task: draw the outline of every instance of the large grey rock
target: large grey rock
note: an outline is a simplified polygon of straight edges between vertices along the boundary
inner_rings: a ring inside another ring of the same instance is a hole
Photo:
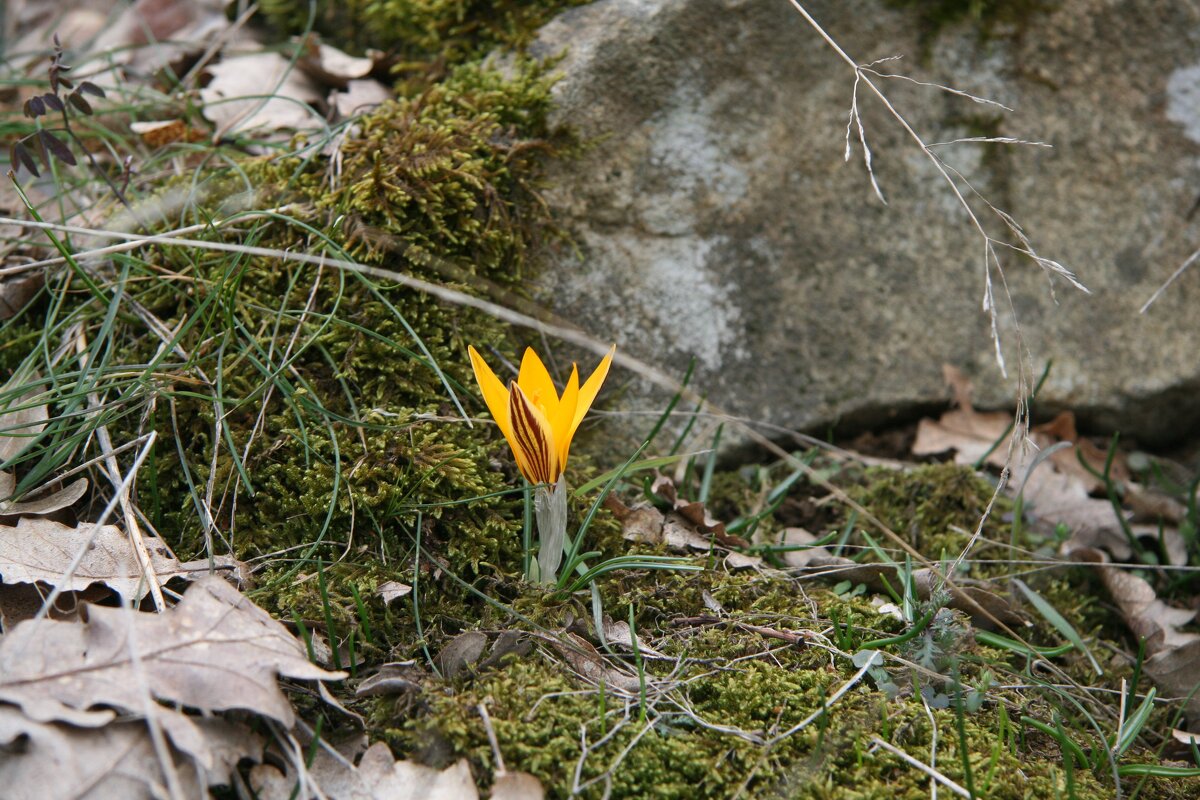
[[[535,53],[567,53],[557,91],[559,117],[594,142],[584,157],[558,167],[550,198],[577,235],[583,252],[564,254],[547,270],[541,292],[555,310],[676,376],[692,355],[699,360],[695,385],[729,411],[788,428],[821,429],[834,422],[871,426],[944,400],[941,365],[950,362],[974,376],[982,405],[1010,405],[1014,399],[1017,335],[1007,301],[999,296],[1009,378],[1000,376],[981,303],[984,290],[983,242],[936,171],[904,131],[861,86],[859,101],[878,179],[890,205],[874,197],[855,134],[851,161],[842,160],[854,74],[785,0],[603,0],[562,14],[542,30]],[[986,197],[1019,221],[1039,252],[1072,268],[1093,294],[1048,279],[1040,267],[1001,248],[1003,273],[1035,374],[1054,359],[1040,408],[1074,408],[1086,423],[1115,428],[1166,444],[1200,420],[1200,332],[1194,311],[1200,292],[1200,266],[1185,276],[1144,316],[1137,309],[1200,242],[1200,221],[1190,217],[1200,188],[1200,16],[1186,3],[1065,0],[1008,30],[963,23],[925,39],[916,14],[873,0],[814,0],[804,5],[858,63],[903,54],[879,67],[995,99],[1016,110],[1013,114],[901,80],[876,80],[927,143],[984,135],[1042,140],[1053,148],[963,143],[936,150]],[[999,218],[973,203],[992,236],[1010,240]]]

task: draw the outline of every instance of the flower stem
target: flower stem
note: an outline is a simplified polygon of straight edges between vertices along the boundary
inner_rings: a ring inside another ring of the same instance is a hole
[[[544,583],[556,583],[557,572],[563,557],[566,534],[567,512],[567,486],[564,474],[553,486],[542,484],[536,487],[534,497],[534,508],[537,525],[539,542],[538,563],[538,579]]]

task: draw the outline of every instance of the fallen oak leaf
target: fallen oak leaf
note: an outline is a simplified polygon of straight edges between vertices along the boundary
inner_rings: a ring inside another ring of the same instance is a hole
[[[130,123],[130,131],[140,137],[147,146],[157,149],[178,142],[197,142],[206,139],[207,135],[202,131],[188,125],[184,120],[178,118],[169,120],[142,121]]]
[[[48,591],[35,584],[20,583],[14,584],[0,583],[0,630],[8,631],[19,622],[35,618],[41,609]],[[85,590],[77,592],[71,591],[61,592],[47,615],[53,619],[78,621],[85,603],[97,603],[107,599],[113,594],[102,584],[94,584]]]
[[[1144,671],[1161,691],[1165,699],[1187,699],[1186,712],[1192,719],[1200,715],[1200,693],[1196,692],[1196,687],[1200,682],[1200,636],[1186,644],[1173,649],[1164,650],[1146,659],[1143,666]]]
[[[1075,477],[1052,468],[1052,464],[1034,465],[1022,468],[1023,496],[1032,516],[1053,525],[1059,523],[1068,525],[1072,532],[1071,542],[1074,546],[1103,548],[1120,560],[1128,560],[1134,551],[1110,500],[1094,498],[1089,495],[1085,485]],[[1031,478],[1024,480],[1029,470],[1036,468]],[[1127,520],[1132,516],[1122,510]]]
[[[324,746],[316,748],[312,762],[305,770],[305,792],[297,792],[301,785],[289,761],[285,772],[270,764],[257,765],[250,770],[249,785],[259,800],[401,800],[478,800],[479,796],[468,761],[461,759],[445,769],[438,769],[411,761],[397,760],[385,743],[377,742],[367,749],[357,764]],[[491,797],[498,800],[538,800],[545,795],[540,782],[528,773],[508,773],[498,776]],[[506,781],[505,776],[523,776]]]
[[[26,493],[20,501],[0,500],[0,517],[9,516],[43,515],[50,514],[72,505],[86,494],[89,484],[88,479],[82,476],[61,489],[45,492],[44,488]],[[10,498],[15,490],[16,482],[11,472],[0,471],[0,498]]]
[[[48,410],[45,403],[35,402],[44,392],[44,387],[34,386],[9,403],[0,414],[0,463],[9,461],[26,450],[44,430],[49,420]],[[16,379],[14,378],[1,390],[0,394],[7,394]]]
[[[400,662],[392,662],[381,665],[378,672],[365,678],[355,691],[356,697],[415,693],[421,691],[422,685],[429,676],[414,660]]]
[[[298,64],[310,77],[328,86],[345,88],[350,81],[365,78],[373,72],[377,64],[377,58],[352,56],[333,46],[319,41],[317,37],[310,34],[301,42],[302,54]]]
[[[1143,663],[1143,670],[1167,697],[1188,698],[1187,711],[1189,715],[1200,715],[1200,694],[1194,690],[1200,683],[1200,634],[1179,630],[1196,617],[1197,611],[1173,607],[1160,600],[1151,585],[1141,578],[1111,564],[1106,553],[1095,548],[1076,547],[1068,553],[1074,561],[1093,564],[1127,624],[1136,637],[1144,638],[1147,657]]]
[[[488,640],[486,634],[476,631],[468,631],[457,636],[444,646],[434,659],[439,672],[447,679],[452,679],[471,670],[473,666],[482,656]]]
[[[611,688],[627,692],[636,692],[640,686],[639,677],[618,670],[608,663],[588,641],[573,633],[564,632],[562,638],[541,634],[532,634],[546,642],[568,663],[578,676],[595,685],[602,683]]]
[[[356,115],[365,113],[391,99],[396,95],[393,91],[374,79],[349,80],[344,91],[333,90],[329,95],[328,104],[338,120],[347,119]]]
[[[396,581],[388,581],[378,586],[376,590],[376,594],[384,603],[385,607],[390,605],[397,600],[406,596],[411,593],[412,587],[406,584]]]
[[[203,115],[215,124],[219,135],[225,135],[235,130],[244,131],[258,130],[272,133],[282,129],[298,130],[320,127],[323,121],[311,106],[323,100],[323,93],[315,82],[298,70],[282,55],[270,51],[227,57],[208,67],[213,79],[200,92]]]
[[[629,541],[665,546],[669,549],[679,552],[696,551],[709,552],[715,545],[727,550],[750,545],[743,539],[725,533],[723,523],[704,522],[697,524],[695,519],[704,519],[703,505],[699,503],[682,503],[677,509],[664,513],[650,504],[639,503],[632,507],[627,506],[612,493],[605,498],[605,505],[622,524],[622,537]]]
[[[140,563],[125,533],[115,526],[107,525],[97,527],[89,523],[71,527],[50,519],[33,517],[21,517],[14,526],[0,526],[0,579],[5,583],[42,583],[59,587],[65,591],[79,591],[97,583],[103,583],[125,598],[139,601],[149,593],[149,587],[143,577]],[[175,577],[192,579],[197,574],[179,562],[160,539],[147,536],[144,541],[154,572],[161,583]],[[65,575],[79,549],[88,548],[73,572]]]
[[[1200,745],[1200,732],[1193,732],[1181,729],[1172,729],[1171,735],[1174,740],[1183,744],[1190,745]]]
[[[1107,452],[1078,434],[1074,413],[1068,410],[1062,412],[1049,422],[1031,429],[1031,438],[1038,447],[1045,448],[1062,440],[1074,446],[1051,454],[1051,461],[1059,471],[1077,478],[1089,492],[1104,488],[1104,483],[1095,473],[1103,475],[1107,467],[1110,480],[1118,482],[1129,481],[1130,473],[1124,455],[1117,452],[1110,465]]]
[[[749,555],[735,550],[729,552],[726,556],[724,562],[727,567],[732,570],[749,569],[761,569],[763,566],[763,559],[759,556]]]
[[[1006,412],[978,412],[971,406],[972,384],[958,368],[943,364],[943,375],[953,394],[955,408],[945,413],[936,421],[926,418],[920,420],[912,448],[913,455],[935,455],[954,450],[956,464],[973,465],[982,460],[1003,469],[1008,461],[1008,448],[996,444],[1012,431],[1013,415]]]
[[[1122,453],[1115,453],[1113,457],[1078,434],[1073,413],[1066,410],[1049,423],[1031,429],[1021,449],[1002,447],[1004,436],[1012,430],[1013,418],[1008,413],[979,413],[971,407],[971,382],[958,370],[946,364],[943,369],[958,408],[943,414],[939,420],[922,419],[911,451],[918,456],[954,451],[956,463],[973,465],[981,461],[1000,468],[1010,468],[1014,479],[1006,485],[1010,494],[1021,494],[1030,515],[1052,527],[1065,523],[1072,531],[1071,545],[1106,549],[1121,561],[1128,560],[1135,552],[1126,530],[1134,515],[1123,509],[1117,510],[1109,499],[1090,496],[1093,492],[1108,488],[1097,473],[1120,485],[1127,502],[1145,516],[1177,522],[1183,515],[1182,506],[1158,499],[1129,480],[1130,471]],[[1156,528],[1150,538],[1161,539],[1168,563],[1187,563],[1183,539],[1175,528],[1168,527],[1159,532]]]
[[[491,800],[542,800],[545,796],[545,791],[540,781],[533,775],[523,772],[512,772],[506,771],[497,775],[492,787],[490,795]]]
[[[0,280],[0,320],[10,319],[27,306],[40,291],[45,282],[45,272],[39,269]],[[23,147],[19,149],[14,144],[13,155],[27,168],[34,163],[31,157]]]
[[[735,535],[728,534],[723,523],[718,521],[708,514],[705,503],[698,501],[688,501],[678,498],[676,486],[671,478],[660,473],[652,485],[651,492],[664,498],[673,505],[673,511],[689,523],[699,534],[713,538],[721,545],[728,548],[736,547],[741,548],[749,547],[749,542]]]
[[[1113,566],[1105,552],[1095,548],[1075,547],[1068,552],[1073,561],[1093,564],[1131,631],[1140,639],[1145,639],[1147,652],[1151,656],[1164,650],[1171,650],[1200,641],[1200,634],[1183,631],[1179,629],[1195,619],[1197,611],[1172,607],[1161,600],[1148,582],[1126,570]],[[1196,675],[1200,679],[1200,668]]]
[[[161,797],[160,788],[166,784],[159,758],[143,720],[117,721],[98,730],[32,720],[13,707],[0,704],[0,747],[7,752],[0,760],[0,782],[9,800],[38,800],[63,797],[102,800],[106,798],[141,800]],[[203,752],[202,757],[171,747],[175,773],[184,797],[207,797],[207,787],[231,785],[234,770],[242,757],[261,758],[263,741],[249,729],[219,718],[195,719]]]
[[[192,584],[179,604],[161,614],[135,613],[123,608],[89,606],[85,624],[44,619],[21,622],[0,640],[0,701],[16,704],[34,721],[101,722],[92,709],[101,706],[136,714],[144,710],[144,692],[161,701],[207,711],[244,710],[267,716],[291,728],[294,711],[276,682],[278,676],[309,680],[337,680],[346,675],[323,670],[309,663],[304,645],[286,631],[284,627],[219,578],[209,577]],[[130,664],[131,649],[140,663],[140,674],[134,679]]]
[[[37,401],[44,393],[44,387],[34,386],[10,404],[0,415],[0,463],[10,461],[30,447],[44,430],[49,420],[47,403]],[[49,514],[72,505],[86,493],[88,485],[87,478],[80,478],[63,488],[46,494],[44,486],[26,493],[20,502],[12,499],[16,489],[16,479],[10,471],[0,470],[0,516],[11,516]]]
[[[799,527],[790,527],[784,529],[780,537],[780,543],[786,546],[799,548],[783,550],[782,555],[784,562],[788,567],[795,568],[808,566],[814,558],[832,558],[832,553],[824,546],[813,544],[818,541],[818,537],[806,529]]]
[[[634,637],[628,623],[621,620],[614,621],[606,616],[604,620],[604,639],[607,643],[617,645],[630,652],[634,651]],[[669,658],[666,655],[646,644],[639,635],[636,648],[642,655],[654,658]]]

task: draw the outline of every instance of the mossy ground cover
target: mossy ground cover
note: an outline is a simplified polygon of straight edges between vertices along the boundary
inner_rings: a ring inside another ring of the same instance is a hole
[[[284,153],[252,156],[234,142],[211,154],[181,147],[182,169],[139,186],[142,196],[166,198],[160,231],[199,221],[213,224],[196,236],[270,249],[281,257],[156,244],[51,274],[42,296],[4,324],[0,356],[6,368],[44,375],[55,385],[57,418],[22,470],[42,473],[85,458],[100,424],[124,440],[156,433],[137,499],[148,523],[185,558],[233,555],[255,569],[254,601],[330,648],[324,660],[352,674],[334,693],[400,756],[440,764],[465,756],[485,788],[497,767],[478,708],[486,706],[507,768],[534,773],[553,797],[662,797],[917,798],[931,795],[931,771],[980,798],[1113,797],[1113,762],[1102,755],[1118,725],[1121,680],[1134,678],[1130,643],[1081,570],[1060,567],[1027,578],[1102,655],[1103,678],[1078,651],[1036,658],[976,641],[979,622],[928,599],[900,617],[880,604],[892,597],[861,584],[787,569],[783,530],[800,525],[857,561],[904,557],[891,541],[815,480],[794,481],[770,511],[766,499],[794,465],[781,463],[718,472],[702,480],[703,464],[678,482],[683,497],[706,492],[708,509],[722,519],[754,518],[752,551],[765,559],[749,569],[727,560],[723,548],[694,555],[694,573],[618,571],[576,595],[556,595],[520,579],[524,500],[520,478],[497,430],[483,422],[466,355],[467,344],[515,362],[525,337],[478,310],[451,305],[377,275],[287,260],[289,250],[343,258],[472,291],[521,299],[537,246],[560,235],[539,196],[541,168],[548,158],[569,157],[570,136],[548,129],[550,75],[519,60],[501,72],[477,59],[495,42],[513,43],[559,4],[388,3],[317,4],[317,19],[335,33],[344,13],[372,22],[355,30],[394,31],[396,52],[436,67],[409,72],[400,97],[359,120],[340,152],[340,168],[301,141]],[[963,551],[991,498],[988,478],[949,464],[906,470],[868,470],[811,454],[823,474],[936,568]],[[986,581],[1009,602],[1010,563],[1039,546],[1000,503],[957,577]],[[663,549],[624,540],[619,522],[603,510],[588,530],[588,547],[604,557]],[[418,678],[413,690],[360,697],[353,690],[384,664],[408,661]],[[483,632],[490,648],[519,631],[524,645],[454,664],[445,653],[464,632]],[[1175,708],[1164,706],[1122,760],[1154,762]],[[358,731],[357,722],[315,701],[299,701],[331,741]],[[1123,779],[1144,798],[1193,797],[1188,779]],[[636,651],[602,639],[596,620],[631,621],[642,645]],[[1031,625],[1020,634],[1037,647],[1063,644],[1053,625],[1021,608]],[[576,482],[616,465],[589,460],[578,447],[568,475]],[[638,474],[617,489],[627,501],[661,502]],[[265,6],[276,24],[296,25],[297,5],[277,2]],[[376,593],[389,580],[412,586],[411,594],[388,605]],[[859,663],[868,643],[883,654],[879,665]],[[595,493],[572,501],[572,519],[580,519]],[[928,628],[914,632],[916,617],[937,610]],[[1063,756],[1074,743],[1087,758]]]

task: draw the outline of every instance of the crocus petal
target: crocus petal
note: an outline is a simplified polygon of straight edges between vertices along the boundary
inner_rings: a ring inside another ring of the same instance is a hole
[[[509,422],[509,391],[488,366],[473,346],[469,346],[468,350],[475,376],[480,388],[487,406],[494,420],[511,443],[511,426]]]
[[[514,454],[518,467],[524,475],[529,475],[528,465],[523,460],[510,422],[509,391],[495,375],[475,349],[469,346],[469,351],[475,375],[488,408]]]
[[[553,420],[557,415],[559,404],[559,398],[550,374],[538,355],[532,348],[527,348],[523,355],[518,377],[518,382],[526,396],[534,405],[542,409],[548,419]]]
[[[558,413],[551,421],[558,453],[560,468],[565,469],[568,457],[576,411],[579,398],[579,378],[577,365],[573,364],[572,371],[559,403]]]
[[[514,381],[509,384],[509,414],[513,428],[513,449],[518,458],[518,465],[527,479],[534,484],[554,484],[561,473],[551,427],[544,413],[530,401],[518,383]]]
[[[615,353],[616,345],[613,346],[581,388],[579,392],[579,397],[574,416],[569,432],[568,439],[571,438],[594,401],[608,373],[611,361]]]

